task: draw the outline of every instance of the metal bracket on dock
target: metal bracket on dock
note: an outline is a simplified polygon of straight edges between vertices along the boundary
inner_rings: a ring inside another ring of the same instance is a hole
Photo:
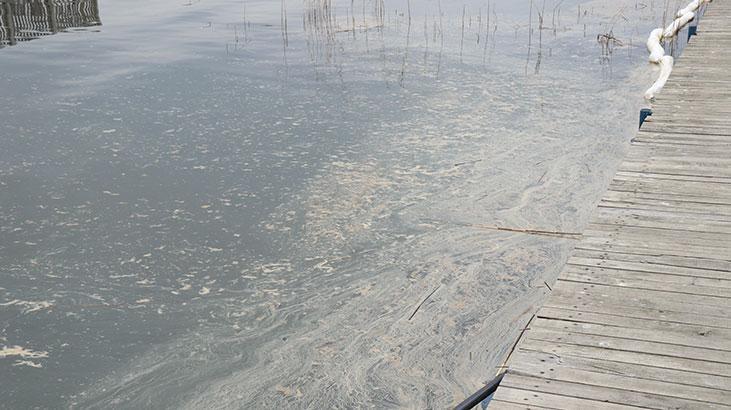
[[[697,35],[697,25],[693,25],[688,27],[688,41],[690,41],[691,37]]]
[[[645,108],[640,110],[639,126],[641,127],[647,118],[647,117],[652,116],[653,113],[651,109],[647,108]]]

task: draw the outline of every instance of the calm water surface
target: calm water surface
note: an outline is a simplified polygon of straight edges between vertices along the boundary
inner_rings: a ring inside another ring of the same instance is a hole
[[[88,0],[76,3],[0,0],[0,195],[0,380],[3,408],[315,408],[392,407],[443,408],[458,402],[494,376],[520,330],[549,291],[544,283],[553,281],[586,222],[635,130],[642,92],[652,79],[643,44],[647,32],[662,21],[662,2],[610,1],[376,1],[268,0]],[[498,230],[494,227],[566,232],[570,235],[543,236]],[[56,4],[54,26],[48,25],[50,4]],[[599,43],[596,36],[610,33],[615,39]],[[36,27],[22,18],[33,13]]]

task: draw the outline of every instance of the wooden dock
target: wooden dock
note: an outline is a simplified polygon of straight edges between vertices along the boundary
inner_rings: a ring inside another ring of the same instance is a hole
[[[654,105],[652,120],[642,127],[570,259],[554,285],[547,301],[534,317],[508,362],[508,371],[488,408],[493,409],[543,408],[562,409],[630,408],[673,409],[731,409],[731,1],[717,0],[710,4],[695,36],[676,63],[672,77]]]

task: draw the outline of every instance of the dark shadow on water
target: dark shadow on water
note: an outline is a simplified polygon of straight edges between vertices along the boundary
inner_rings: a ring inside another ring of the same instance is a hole
[[[74,28],[101,26],[97,0],[11,0],[9,1],[0,1],[0,48],[6,46],[36,39]]]

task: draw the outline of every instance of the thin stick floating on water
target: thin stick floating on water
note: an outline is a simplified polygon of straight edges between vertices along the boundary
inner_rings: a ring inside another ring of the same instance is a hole
[[[410,321],[415,315],[426,301],[441,287],[441,284],[438,286],[428,295],[422,301],[415,309],[411,315],[408,320]]]
[[[529,234],[533,235],[552,236],[567,237],[565,238],[577,240],[583,236],[583,233],[573,232],[554,231],[522,228],[514,228],[498,226],[459,222],[454,222],[435,220],[428,220],[429,222],[433,222],[445,224],[453,224],[461,226],[500,231],[512,232]]]
[[[528,39],[527,56],[525,68],[525,74],[528,75],[528,66],[530,61],[531,53],[532,37],[533,31],[532,24],[533,2],[533,0],[531,0],[530,3],[528,33],[529,34]],[[516,37],[517,35],[517,29],[516,31]]]
[[[483,161],[482,159],[478,159],[478,160],[467,161],[458,163],[455,163],[454,166],[457,167],[464,165],[476,163]]]
[[[550,231],[546,230],[529,229],[517,228],[511,228],[507,227],[495,226],[476,224],[462,224],[465,226],[469,226],[483,229],[487,229],[491,230],[513,232],[530,234],[534,235],[576,237],[570,239],[578,239],[584,234],[575,232]]]
[[[463,5],[463,12],[462,17],[461,32],[460,47],[460,51],[459,55],[460,57],[460,61],[462,61],[463,49],[464,36],[465,20],[466,6]]]

